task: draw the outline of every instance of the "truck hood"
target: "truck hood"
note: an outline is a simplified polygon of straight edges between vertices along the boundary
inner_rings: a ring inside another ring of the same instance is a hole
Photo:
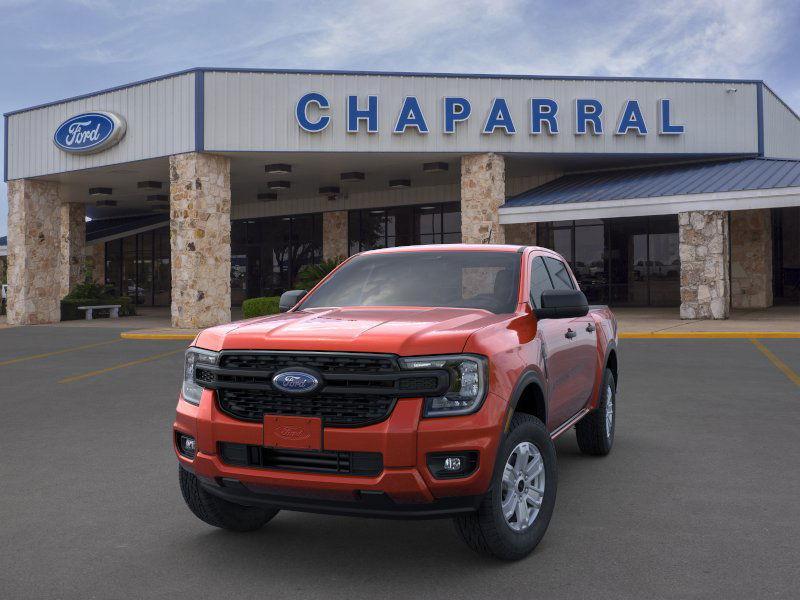
[[[382,308],[345,307],[294,312],[237,322],[208,329],[199,334],[194,345],[212,350],[291,350],[389,353],[408,356],[430,354],[458,353],[462,351],[469,336],[479,329],[508,319],[510,315],[496,315],[485,310],[453,308]]]

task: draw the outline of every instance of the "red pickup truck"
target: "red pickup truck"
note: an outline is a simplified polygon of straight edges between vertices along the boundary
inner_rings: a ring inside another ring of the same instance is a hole
[[[281,296],[281,314],[204,329],[188,348],[173,435],[183,498],[196,516],[211,525],[237,531],[258,530],[281,509],[335,514],[413,518],[454,517],[457,532],[473,550],[505,559],[520,559],[533,550],[545,533],[554,508],[557,483],[556,455],[553,440],[574,426],[580,450],[589,455],[606,455],[613,445],[618,371],[616,320],[607,307],[590,307],[562,256],[540,247],[468,245],[438,245],[386,249],[361,253],[348,259],[310,292],[294,290]]]

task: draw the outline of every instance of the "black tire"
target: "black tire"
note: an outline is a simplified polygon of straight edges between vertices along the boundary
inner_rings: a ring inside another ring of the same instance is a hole
[[[518,560],[530,554],[539,543],[546,532],[555,504],[557,485],[557,468],[555,447],[546,428],[541,421],[530,415],[518,413],[512,417],[509,431],[499,449],[491,485],[477,512],[454,518],[456,530],[465,543],[476,552],[504,560]],[[502,497],[502,477],[506,464],[517,445],[525,441],[533,443],[540,452],[544,464],[545,486],[541,507],[532,524],[523,531],[515,531],[507,522],[501,507]]]
[[[179,478],[182,495],[189,509],[200,519],[210,525],[231,531],[240,532],[246,532],[259,530],[280,511],[276,510],[268,510],[235,504],[213,495],[202,489],[196,476],[179,467]]]
[[[617,411],[616,384],[613,374],[609,369],[605,369],[603,380],[600,389],[600,402],[597,408],[585,416],[576,426],[576,433],[578,445],[581,452],[588,455],[603,456],[610,452],[613,445]],[[609,427],[606,418],[606,408],[610,397],[611,401],[611,419]]]

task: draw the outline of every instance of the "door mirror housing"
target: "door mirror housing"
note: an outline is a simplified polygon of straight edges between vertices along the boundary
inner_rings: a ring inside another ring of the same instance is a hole
[[[588,302],[583,292],[579,290],[544,290],[541,295],[541,308],[535,308],[534,312],[539,319],[550,318],[571,318],[582,317],[588,314]]]
[[[291,290],[285,292],[280,296],[279,305],[279,310],[281,313],[289,311],[292,308],[307,294],[307,290]]]

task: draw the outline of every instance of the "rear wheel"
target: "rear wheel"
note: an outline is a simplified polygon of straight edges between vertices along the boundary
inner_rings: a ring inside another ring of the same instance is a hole
[[[613,374],[610,370],[606,368],[600,390],[601,399],[597,408],[585,416],[576,426],[576,435],[579,448],[584,454],[601,456],[610,453],[614,439],[617,406],[616,399],[616,386]]]
[[[210,525],[231,531],[242,532],[254,531],[261,528],[280,511],[276,510],[268,510],[235,504],[210,494],[202,488],[196,476],[179,467],[179,478],[182,495],[189,509],[200,519]]]
[[[455,521],[456,529],[462,539],[475,551],[505,560],[518,560],[528,555],[538,544],[546,532],[555,504],[557,481],[556,454],[551,438],[543,423],[530,415],[519,413],[512,418],[509,432],[501,445],[490,489],[476,513],[457,517]]]

